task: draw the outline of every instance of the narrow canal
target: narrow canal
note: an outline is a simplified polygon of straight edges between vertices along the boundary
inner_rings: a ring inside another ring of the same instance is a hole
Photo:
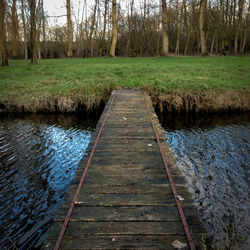
[[[50,115],[31,115],[33,116],[15,117],[6,117],[0,119],[0,226],[0,249],[9,249],[13,247],[13,241],[19,249],[26,249],[38,247],[44,239],[44,236],[50,224],[51,219],[55,214],[59,204],[63,197],[68,186],[74,175],[78,165],[88,145],[95,126],[95,122],[83,120],[76,116]]]
[[[250,130],[250,113],[247,114],[226,114],[190,116],[173,116],[169,115],[162,120],[162,124],[166,131],[166,140],[171,147],[176,157],[176,163],[185,176],[189,189],[198,208],[201,217],[204,222],[209,233],[218,243],[219,249],[226,249],[226,236],[231,242],[229,249],[233,249],[242,241],[241,249],[247,249],[250,244],[250,190]]]
[[[83,120],[76,116],[50,115],[33,115],[29,116],[0,117],[0,124],[0,249],[11,248],[15,245],[20,249],[36,248],[43,242],[45,234],[60,202],[64,195],[66,189],[73,177],[77,167],[87,147],[96,123],[91,120]],[[249,150],[250,132],[250,114],[238,115],[180,116],[182,117],[168,116],[163,119],[162,123],[166,130],[166,139],[172,148],[176,158],[177,164],[186,177],[187,182],[201,216],[209,232],[213,238],[221,241],[226,235],[226,225],[233,230],[238,241],[240,236],[246,240],[250,232],[249,226],[250,222],[249,164],[250,160]]]

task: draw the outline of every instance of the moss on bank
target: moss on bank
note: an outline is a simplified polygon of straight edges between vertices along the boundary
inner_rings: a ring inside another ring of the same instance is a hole
[[[11,67],[0,68],[0,112],[57,112],[61,113],[70,112],[95,112],[107,101],[112,90],[122,87],[133,87],[145,90],[150,94],[157,109],[162,112],[182,111],[207,112],[216,111],[246,110],[250,109],[249,99],[250,95],[250,56],[242,57],[211,57],[207,58],[193,57],[149,58],[98,58],[63,60],[41,60],[38,65],[31,65],[29,61],[17,60],[10,61]]]

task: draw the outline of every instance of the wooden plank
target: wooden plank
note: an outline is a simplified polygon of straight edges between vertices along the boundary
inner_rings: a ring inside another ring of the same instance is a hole
[[[105,194],[123,194],[121,193],[128,194],[153,194],[160,193],[169,194],[172,192],[171,188],[169,184],[165,185],[158,185],[138,186],[114,185],[106,184],[108,185],[100,185],[96,184],[92,185],[88,185],[85,183],[82,188],[84,193],[92,194],[93,193],[100,194],[98,193]],[[186,197],[191,197],[190,193],[185,185],[176,185],[177,192],[185,198]],[[70,192],[74,192],[77,187],[76,185],[71,185],[68,191]]]
[[[123,176],[119,176],[118,175],[119,179],[116,179],[111,176],[106,177],[104,178],[101,174],[98,176],[92,175],[88,175],[88,176],[85,181],[85,183],[89,185],[89,184],[98,183],[101,185],[104,185],[108,183],[111,185],[117,185],[117,184],[129,186],[130,185],[156,185],[169,184],[169,181],[166,176],[162,176],[158,177],[149,176],[146,178],[142,176],[132,176],[129,178],[120,178]],[[176,184],[186,184],[186,183],[182,176],[173,176],[173,179]]]
[[[164,195],[164,192],[159,193],[155,194],[116,194],[117,193],[108,194],[94,193],[90,194],[83,192],[81,192],[78,197],[78,201],[82,202],[87,205],[107,205],[105,204],[114,205],[121,205],[125,206],[130,205],[136,206],[141,205],[167,205],[165,204],[175,205],[175,201],[173,195],[171,194],[173,193]],[[181,203],[184,204],[188,204],[192,203],[192,199],[189,198],[191,197],[186,197],[186,199]],[[71,200],[71,198],[68,202],[68,204]],[[67,199],[64,200],[67,201]]]
[[[73,213],[71,217],[71,221],[80,221],[84,222],[103,221],[103,222],[108,221],[152,221],[180,221],[180,219],[177,208],[176,206],[138,206],[111,206],[107,207],[103,206],[95,206],[97,207],[89,206],[79,205],[74,208]],[[193,205],[185,205],[184,210],[187,221],[200,221],[199,216]],[[63,221],[67,212],[67,206],[61,208],[54,221]]]
[[[173,221],[174,222],[142,222],[138,221],[134,222],[114,222],[107,222],[69,222],[66,232],[65,236],[70,236],[72,237],[82,235],[110,235],[114,234],[121,235],[141,235],[145,234],[154,235],[185,235],[185,232],[182,223]],[[193,235],[201,235],[205,233],[203,229],[200,221],[194,221],[189,225]],[[59,228],[56,227],[51,229],[57,232],[61,225],[56,224]],[[51,233],[55,234],[53,231]]]
[[[173,249],[172,243],[176,240],[187,244],[186,236],[154,235],[138,235],[134,236],[128,235],[119,235],[113,234],[115,235],[94,236],[96,235],[81,235],[73,237],[65,236],[60,248],[67,249]],[[47,249],[53,249],[53,238],[52,241],[47,243]]]
[[[116,147],[117,145],[121,147],[130,146],[140,147],[143,146],[147,146],[149,149],[148,144],[155,144],[153,145],[157,146],[157,141],[156,143],[155,138],[153,139],[148,139],[140,140],[133,138],[120,138],[118,142],[117,140],[112,138],[108,138],[102,139],[102,136],[100,139],[100,143],[98,143],[97,148],[102,147],[100,146],[111,147]],[[88,151],[90,150],[93,145],[93,142],[90,142],[89,145]],[[157,148],[158,150],[158,147]]]
[[[97,246],[102,249],[173,249],[173,242],[176,240],[187,244],[187,239],[183,236],[175,236],[161,235],[157,236],[151,235],[139,235],[135,236],[119,235],[113,235],[111,236],[84,236],[84,238],[74,238],[74,240],[66,237],[61,245],[67,249],[84,249],[84,246],[89,246],[86,248],[93,249],[97,249],[96,245]],[[197,237],[195,240],[196,244],[201,244],[201,239]]]
[[[146,166],[144,165],[138,165],[140,166],[134,165],[107,165],[103,166],[94,165],[88,172],[88,174],[102,174],[103,171],[103,175],[110,175],[114,176],[114,177],[118,175],[121,176],[125,176],[132,175],[137,176],[141,175],[145,176],[145,177],[158,175],[159,176],[165,175],[165,169],[151,165]],[[182,173],[177,169],[172,169],[171,171],[172,175],[178,176],[182,176]]]
[[[166,136],[155,114],[149,96],[145,97],[143,92],[127,89],[123,89],[115,93],[115,99],[89,168],[87,175],[77,200],[81,205],[76,204],[60,248],[73,249],[147,248],[162,249],[173,249],[172,242],[178,240],[187,243],[185,233],[166,173],[155,137],[151,122],[151,116],[159,134],[164,152],[164,156],[170,169],[178,194],[185,199],[181,203],[196,246],[201,246],[201,235],[206,233],[204,225],[200,219],[197,209],[187,188],[184,176],[176,165],[172,150],[166,143]],[[84,157],[81,161],[75,177],[70,186],[63,202],[54,220],[43,249],[52,249],[55,243],[69,206],[72,200],[94,144],[98,133],[108,109],[109,101],[97,125],[97,129],[93,134],[87,150]]]

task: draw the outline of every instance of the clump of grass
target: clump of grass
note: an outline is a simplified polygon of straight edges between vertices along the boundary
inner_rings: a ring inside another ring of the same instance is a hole
[[[226,228],[226,235],[224,240],[218,244],[218,249],[232,250],[236,250],[240,247],[239,246],[243,244],[244,242],[243,238],[236,233],[234,227],[230,225],[227,225]]]
[[[30,101],[32,97],[39,98],[54,96],[62,96],[69,97],[89,95],[102,95],[103,93],[119,87],[134,87],[151,91],[155,91],[162,94],[171,92],[188,91],[206,91],[240,89],[245,89],[249,90],[250,82],[250,56],[244,56],[242,57],[211,57],[206,58],[196,57],[144,58],[99,58],[77,59],[59,59],[41,60],[38,65],[32,65],[29,61],[19,60],[10,60],[10,67],[0,67],[0,101],[6,101],[24,104]]]
[[[205,250],[236,250],[244,243],[244,239],[239,235],[235,232],[235,230],[233,226],[228,224],[226,227],[226,232],[225,236],[223,240],[218,242],[216,241],[210,241],[203,236],[202,237],[202,249]]]

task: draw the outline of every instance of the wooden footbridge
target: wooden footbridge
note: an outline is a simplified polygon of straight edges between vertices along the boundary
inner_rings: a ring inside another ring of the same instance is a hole
[[[165,141],[165,132],[161,127],[153,109],[150,97],[141,91],[129,89],[121,89],[113,92],[109,101],[106,106],[83,159],[79,165],[76,175],[56,216],[42,249],[127,249],[131,248],[178,249],[200,249],[202,236],[207,233],[200,219],[196,208],[186,186],[185,180],[175,163],[173,154]]]

